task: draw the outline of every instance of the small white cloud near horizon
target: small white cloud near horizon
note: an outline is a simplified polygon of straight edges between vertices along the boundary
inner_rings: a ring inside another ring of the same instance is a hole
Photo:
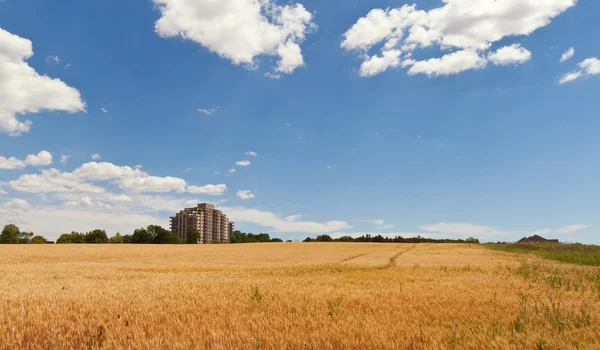
[[[220,184],[216,185],[208,184],[210,185],[200,186],[187,186],[187,192],[195,194],[221,195],[222,194],[227,190],[227,186],[224,184]]]
[[[255,194],[254,194],[249,190],[239,190],[241,191],[237,191],[236,196],[244,200],[254,199],[255,198]]]
[[[93,154],[91,157],[92,160],[100,160],[101,158],[102,157],[98,154]]]
[[[489,54],[488,58],[493,64],[498,65],[516,65],[521,64],[527,62],[531,60],[532,55],[530,51],[524,48],[519,44],[514,44],[512,45],[503,47],[494,52]]]
[[[230,173],[235,173],[237,170],[235,168],[233,168],[227,171]]]
[[[566,61],[570,59],[574,56],[575,52],[575,51],[574,47],[570,47],[567,51],[563,53],[560,59],[560,61],[561,63]]]
[[[247,160],[243,160],[241,161],[237,161],[235,164],[238,166],[244,167],[252,165],[251,164],[251,162]]]
[[[249,151],[245,153],[245,155],[250,156],[257,157],[258,155],[258,153],[251,151]]]
[[[213,173],[216,175],[220,175],[220,171],[217,171]]]
[[[577,224],[572,224],[567,226],[559,228],[557,231],[559,233],[574,233],[591,227],[591,225]]]
[[[571,82],[578,79],[600,74],[600,60],[596,57],[591,57],[581,62],[577,65],[578,69],[562,76],[559,80],[558,84],[561,85],[568,82]]]
[[[104,113],[108,113],[108,110],[102,107],[101,106],[101,111]]]

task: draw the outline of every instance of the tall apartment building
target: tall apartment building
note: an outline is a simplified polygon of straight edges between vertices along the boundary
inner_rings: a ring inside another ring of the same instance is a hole
[[[230,222],[226,215],[219,210],[215,209],[214,205],[203,203],[193,208],[187,208],[181,211],[171,218],[171,232],[179,236],[182,241],[185,241],[187,237],[187,232],[189,228],[196,228],[200,234],[200,238],[198,243],[207,244],[214,242],[229,243],[231,235],[233,231],[233,222]]]

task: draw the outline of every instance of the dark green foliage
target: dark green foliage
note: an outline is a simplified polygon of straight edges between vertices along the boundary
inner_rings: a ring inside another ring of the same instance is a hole
[[[193,228],[189,228],[187,232],[186,239],[186,243],[189,244],[198,244],[198,243],[200,239],[200,235],[197,229]]]
[[[286,243],[291,243],[294,241],[290,240],[287,240]]]
[[[123,243],[127,244],[132,243],[131,241],[132,239],[132,235],[124,235],[123,237],[122,235]]]
[[[318,235],[315,241],[318,242],[333,242],[334,240],[328,235],[320,235],[319,237]]]
[[[31,244],[45,244],[49,242],[43,237],[38,235],[39,236],[34,236],[31,240]]]
[[[0,235],[0,244],[17,244],[19,243],[20,235],[20,231],[19,229],[16,225],[10,224],[4,227],[1,234]]]
[[[121,233],[117,233],[115,236],[111,237],[108,241],[108,243],[115,244],[122,244],[123,242],[123,237],[119,234]]]
[[[95,244],[106,243],[108,242],[108,238],[106,232],[103,230],[97,229],[87,233],[85,236],[85,242],[88,243]]]
[[[472,237],[466,240],[458,239],[437,239],[427,238],[419,236],[410,238],[405,238],[401,236],[392,237],[384,237],[380,235],[373,236],[368,234],[355,238],[349,236],[345,236],[335,239],[325,234],[326,235],[321,235],[316,238],[307,237],[303,242],[358,242],[381,243],[462,243],[479,244],[479,240]]]
[[[278,238],[272,238],[270,242],[279,243],[283,242],[283,240]]]
[[[152,230],[147,230],[150,232],[154,232],[154,242],[152,243],[159,244],[180,244],[181,242],[179,237],[171,232],[159,226],[153,226]]]
[[[250,233],[244,233],[240,231],[234,231],[231,237],[231,243],[257,243],[280,242],[284,242],[278,238],[271,238],[269,234],[265,233],[256,234]]]
[[[131,243],[136,244],[152,244],[153,242],[153,235],[145,229],[141,228],[142,229],[136,229],[131,237]]]
[[[522,244],[515,244],[497,243],[495,244],[487,244],[487,248],[513,253],[530,254],[538,256],[543,258],[581,265],[600,266],[600,246],[593,245],[573,244],[540,243]]]

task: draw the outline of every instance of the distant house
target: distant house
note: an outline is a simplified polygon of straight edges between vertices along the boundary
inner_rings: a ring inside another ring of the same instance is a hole
[[[559,243],[559,239],[546,239],[538,235],[533,235],[535,236],[525,237],[518,241],[517,244],[537,243]]]

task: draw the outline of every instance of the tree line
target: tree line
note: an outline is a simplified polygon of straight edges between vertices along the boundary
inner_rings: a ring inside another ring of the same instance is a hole
[[[136,229],[132,234],[121,235],[120,232],[110,238],[104,230],[98,229],[85,233],[74,232],[62,234],[56,241],[57,244],[183,244],[195,244],[200,243],[200,234],[196,228],[190,228],[187,232],[186,239],[182,242],[179,236],[175,235],[170,231],[158,225],[150,225],[145,228]],[[10,224],[5,226],[0,235],[0,244],[35,244],[56,243],[47,240],[42,236],[27,232],[21,231],[15,224]],[[251,243],[274,242],[284,242],[278,238],[271,238],[269,234],[265,233],[255,234],[238,231],[234,231],[231,236],[231,243]],[[220,242],[214,241],[215,244]]]
[[[405,238],[401,236],[391,237],[384,237],[381,235],[377,235],[373,236],[368,234],[355,238],[349,236],[345,236],[335,239],[325,234],[324,235],[320,235],[315,238],[308,237],[302,242],[361,242],[384,243],[461,243],[480,244],[479,239],[472,237],[465,239],[467,240],[457,239],[435,239],[418,236],[416,237]]]

